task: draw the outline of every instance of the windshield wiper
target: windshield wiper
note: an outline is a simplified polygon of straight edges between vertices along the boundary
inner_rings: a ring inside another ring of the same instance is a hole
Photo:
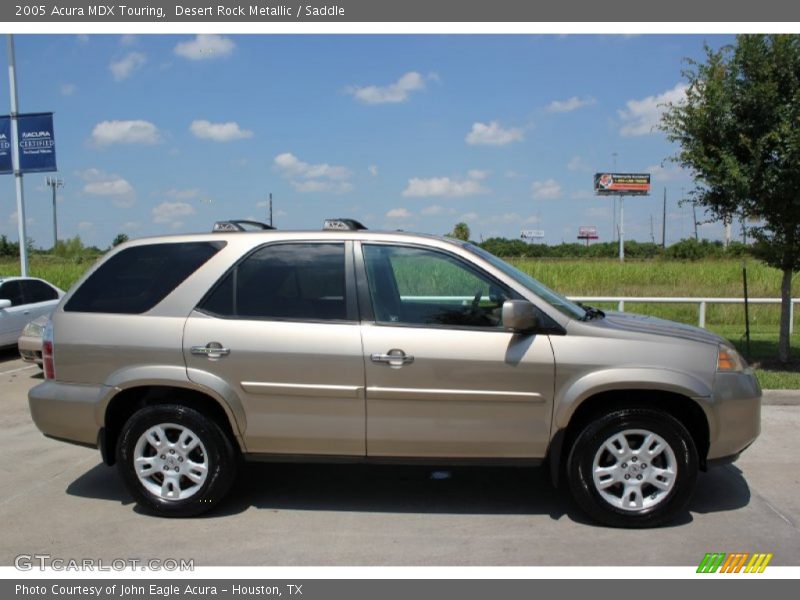
[[[585,315],[581,319],[587,321],[596,318],[605,318],[605,313],[601,310],[597,308],[586,305],[580,302],[577,302],[578,306],[579,306],[585,310]]]

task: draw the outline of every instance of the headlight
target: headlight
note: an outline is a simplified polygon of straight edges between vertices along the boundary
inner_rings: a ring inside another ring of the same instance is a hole
[[[28,337],[41,337],[43,332],[43,326],[35,321],[30,322],[23,328],[22,335]]]
[[[744,360],[735,349],[729,346],[720,344],[718,352],[717,369],[718,372],[742,372],[746,367],[746,363]]]

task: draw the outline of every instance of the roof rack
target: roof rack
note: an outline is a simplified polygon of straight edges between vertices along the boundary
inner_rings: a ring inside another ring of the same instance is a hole
[[[323,225],[323,230],[365,230],[368,228],[358,221],[350,218],[332,218],[328,219],[325,219]]]
[[[211,232],[225,232],[271,230],[277,229],[275,227],[258,221],[248,220],[230,220],[226,221],[219,221],[215,222]]]

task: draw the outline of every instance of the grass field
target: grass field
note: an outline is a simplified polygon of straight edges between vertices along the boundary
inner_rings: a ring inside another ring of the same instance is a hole
[[[515,265],[564,295],[589,296],[637,296],[742,297],[742,261],[712,260],[693,262],[658,260],[629,261],[622,265],[617,260],[508,259]],[[779,318],[779,306],[750,306],[751,339],[750,360],[754,364],[763,388],[800,388],[800,314],[795,314],[795,333],[792,339],[792,363],[788,366],[775,364]],[[30,274],[47,280],[67,290],[92,263],[93,259],[78,261],[45,256],[32,256],[30,263]],[[744,308],[740,305],[708,305],[705,326],[730,340],[744,351]],[[749,297],[780,297],[780,272],[753,260],[747,260]],[[648,304],[626,304],[627,311],[651,315],[696,325],[698,318],[698,305]],[[17,259],[0,259],[0,275],[12,275],[20,273]],[[793,297],[800,297],[800,276],[793,284]],[[598,307],[615,309],[617,305],[607,304]]]

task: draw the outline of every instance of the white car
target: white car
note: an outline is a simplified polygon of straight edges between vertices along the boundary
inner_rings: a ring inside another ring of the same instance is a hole
[[[16,346],[25,325],[41,316],[51,313],[65,292],[42,279],[26,277],[8,277],[0,276],[0,347]]]

